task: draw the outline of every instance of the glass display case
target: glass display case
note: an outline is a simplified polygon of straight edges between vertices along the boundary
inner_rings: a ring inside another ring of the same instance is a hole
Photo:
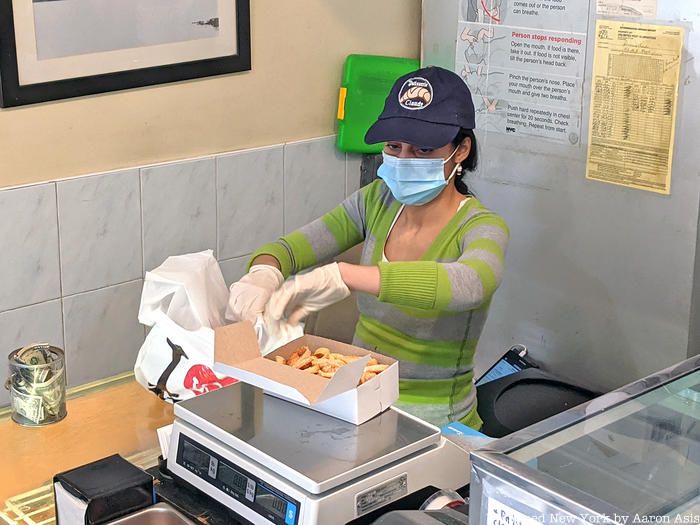
[[[484,525],[533,525],[537,523],[615,523],[622,525],[641,523],[700,523],[700,357],[695,357],[493,443],[489,448],[472,453],[471,509],[470,523]]]

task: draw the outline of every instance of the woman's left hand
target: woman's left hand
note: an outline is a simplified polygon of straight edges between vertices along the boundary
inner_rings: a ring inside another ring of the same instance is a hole
[[[315,269],[310,272],[297,275],[283,284],[270,298],[264,314],[277,322],[285,320],[290,324],[297,324],[307,316],[344,299],[350,295],[350,290],[343,280],[337,263],[332,263]]]

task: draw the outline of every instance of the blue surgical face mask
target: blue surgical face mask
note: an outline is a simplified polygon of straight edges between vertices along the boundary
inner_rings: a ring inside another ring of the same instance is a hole
[[[457,148],[452,153],[447,159],[400,158],[383,153],[383,162],[377,173],[378,177],[384,180],[396,200],[406,205],[423,205],[435,199],[447,185],[457,171],[459,164],[457,164],[446,180],[444,176],[444,165],[456,154]]]

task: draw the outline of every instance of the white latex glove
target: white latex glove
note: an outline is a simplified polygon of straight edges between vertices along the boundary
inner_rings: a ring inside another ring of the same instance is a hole
[[[264,356],[291,341],[304,335],[303,324],[290,325],[285,322],[278,322],[273,324],[269,324],[269,317],[259,316],[254,324],[254,327],[261,351],[261,355]]]
[[[280,286],[284,281],[283,275],[277,268],[267,265],[255,265],[250,268],[249,272],[238,281],[231,285],[229,299],[225,315],[226,320],[237,322],[247,320],[253,322],[262,315],[271,296]]]
[[[279,322],[286,319],[286,323],[293,325],[297,324],[308,315],[342,300],[350,295],[350,291],[343,281],[337,263],[332,263],[315,269],[310,272],[297,275],[283,284],[271,297],[265,310],[265,316],[270,318],[271,322]]]

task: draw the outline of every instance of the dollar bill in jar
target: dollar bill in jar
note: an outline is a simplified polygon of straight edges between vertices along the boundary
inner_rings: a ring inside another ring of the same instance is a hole
[[[51,367],[39,365],[45,365],[53,361],[53,357],[50,345],[42,343],[25,346],[17,352],[15,358],[20,362],[30,366],[31,368],[25,369],[21,372],[30,383],[41,383],[47,380],[51,372]]]
[[[33,384],[30,393],[43,399],[43,408],[49,415],[56,416],[64,399],[64,383],[65,369],[61,369],[53,374],[46,382]]]
[[[43,400],[42,396],[33,395],[23,392],[17,390],[12,387],[11,395],[13,407],[16,413],[31,421],[36,424],[38,424],[44,419]]]
[[[66,414],[65,393],[65,363],[63,350],[45,343],[39,343],[23,347],[10,353],[9,358],[10,375],[5,387],[10,391],[10,399],[13,409],[12,419],[23,425],[42,425],[58,421],[64,418]]]

